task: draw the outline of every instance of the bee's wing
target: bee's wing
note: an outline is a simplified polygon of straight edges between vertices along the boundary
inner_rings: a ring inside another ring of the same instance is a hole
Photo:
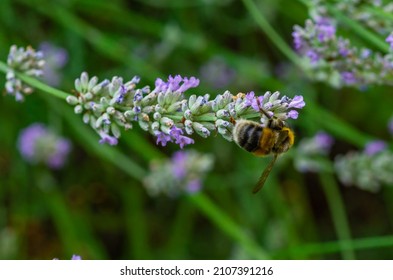
[[[264,184],[272,169],[278,156],[279,155],[275,154],[272,159],[269,163],[268,165],[263,172],[258,181],[256,185],[252,191],[254,194],[261,190],[264,185]]]

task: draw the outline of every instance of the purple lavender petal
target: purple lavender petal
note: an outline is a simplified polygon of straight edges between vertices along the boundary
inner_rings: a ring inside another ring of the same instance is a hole
[[[101,138],[99,141],[100,144],[102,144],[106,143],[112,146],[117,145],[118,143],[118,139],[114,137],[109,135],[103,131],[100,131],[99,134]]]
[[[295,96],[292,100],[288,105],[288,108],[295,108],[300,109],[304,107],[305,106],[305,102],[304,101],[303,96],[298,95],[300,96]]]
[[[191,138],[184,136],[180,136],[177,138],[175,143],[179,145],[181,149],[183,149],[185,145],[194,144],[194,140]]]
[[[292,110],[288,112],[287,115],[288,118],[297,119],[298,117],[298,112],[294,110]]]
[[[157,146],[160,142],[161,144],[161,146],[166,146],[167,142],[172,142],[171,137],[169,135],[159,131],[157,131],[156,133],[155,131],[156,138],[157,136],[156,144]]]
[[[183,135],[183,130],[179,128],[174,125],[171,129],[170,128],[169,134],[174,140],[175,138],[175,140],[179,138],[179,136]]]
[[[244,102],[245,106],[247,106],[247,107],[251,106],[253,101],[255,98],[255,93],[252,91],[250,92],[245,95]]]
[[[199,84],[199,79],[198,79],[194,77],[190,77],[189,79],[185,77],[183,80],[183,84],[177,89],[179,92],[184,92],[190,88],[194,88],[198,86]]]

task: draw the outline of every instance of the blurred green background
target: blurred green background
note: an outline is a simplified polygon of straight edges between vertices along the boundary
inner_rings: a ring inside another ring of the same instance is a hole
[[[300,173],[293,168],[293,150],[279,160],[264,189],[255,196],[250,191],[269,160],[254,157],[221,137],[196,138],[194,149],[215,155],[215,167],[207,176],[201,193],[191,196],[150,198],[141,183],[153,159],[168,157],[179,148],[172,143],[163,148],[155,145],[155,139],[137,127],[123,134],[117,147],[99,146],[98,137],[64,101],[38,91],[21,104],[8,95],[0,99],[0,259],[69,259],[74,253],[85,259],[386,259],[393,258],[393,191],[388,186],[376,194],[340,185],[333,173]],[[373,87],[363,92],[356,89],[334,89],[321,83],[312,82],[288,56],[288,49],[292,48],[291,33],[295,24],[303,25],[308,15],[307,7],[300,1],[280,0],[249,1],[217,0],[172,1],[80,0],[41,1],[37,0],[0,0],[0,59],[5,62],[10,45],[38,47],[43,41],[68,50],[69,61],[62,70],[61,90],[72,93],[74,80],[84,71],[103,79],[118,75],[130,80],[135,74],[141,77],[140,85],[153,85],[156,78],[165,79],[169,75],[195,76],[201,80],[199,87],[189,91],[195,94],[221,94],[228,89],[233,93],[254,91],[258,94],[277,90],[288,96],[303,95],[307,105],[300,113],[298,120],[290,122],[299,140],[313,135],[320,130],[328,131],[336,139],[330,159],[338,154],[362,147],[367,140],[374,138],[390,139],[385,125],[392,112],[392,95],[389,87]],[[19,130],[35,122],[47,123],[74,144],[67,166],[58,171],[51,171],[39,166],[32,166],[23,161],[16,147]],[[284,44],[278,45],[271,35],[278,34]],[[0,84],[4,84],[4,75],[0,76]]]

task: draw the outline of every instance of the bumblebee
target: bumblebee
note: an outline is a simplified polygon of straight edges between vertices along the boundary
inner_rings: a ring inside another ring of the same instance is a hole
[[[256,156],[263,157],[272,154],[273,158],[272,159],[261,175],[256,185],[252,191],[254,194],[261,190],[279,155],[289,150],[294,142],[294,133],[286,124],[283,120],[274,117],[270,117],[266,112],[262,112],[268,117],[268,122],[265,126],[257,122],[246,120],[240,120],[236,121],[233,131],[233,139],[240,147],[247,151],[252,153]]]

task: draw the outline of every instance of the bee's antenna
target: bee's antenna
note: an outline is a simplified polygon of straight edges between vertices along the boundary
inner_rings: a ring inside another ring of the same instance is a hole
[[[260,112],[264,115],[269,119],[272,119],[272,115],[271,117],[263,108],[260,108]]]
[[[272,116],[269,115],[268,112],[265,111],[265,109],[263,109],[258,99],[257,98],[257,102],[259,107],[260,113],[261,113],[267,117],[268,119],[272,119]]]

